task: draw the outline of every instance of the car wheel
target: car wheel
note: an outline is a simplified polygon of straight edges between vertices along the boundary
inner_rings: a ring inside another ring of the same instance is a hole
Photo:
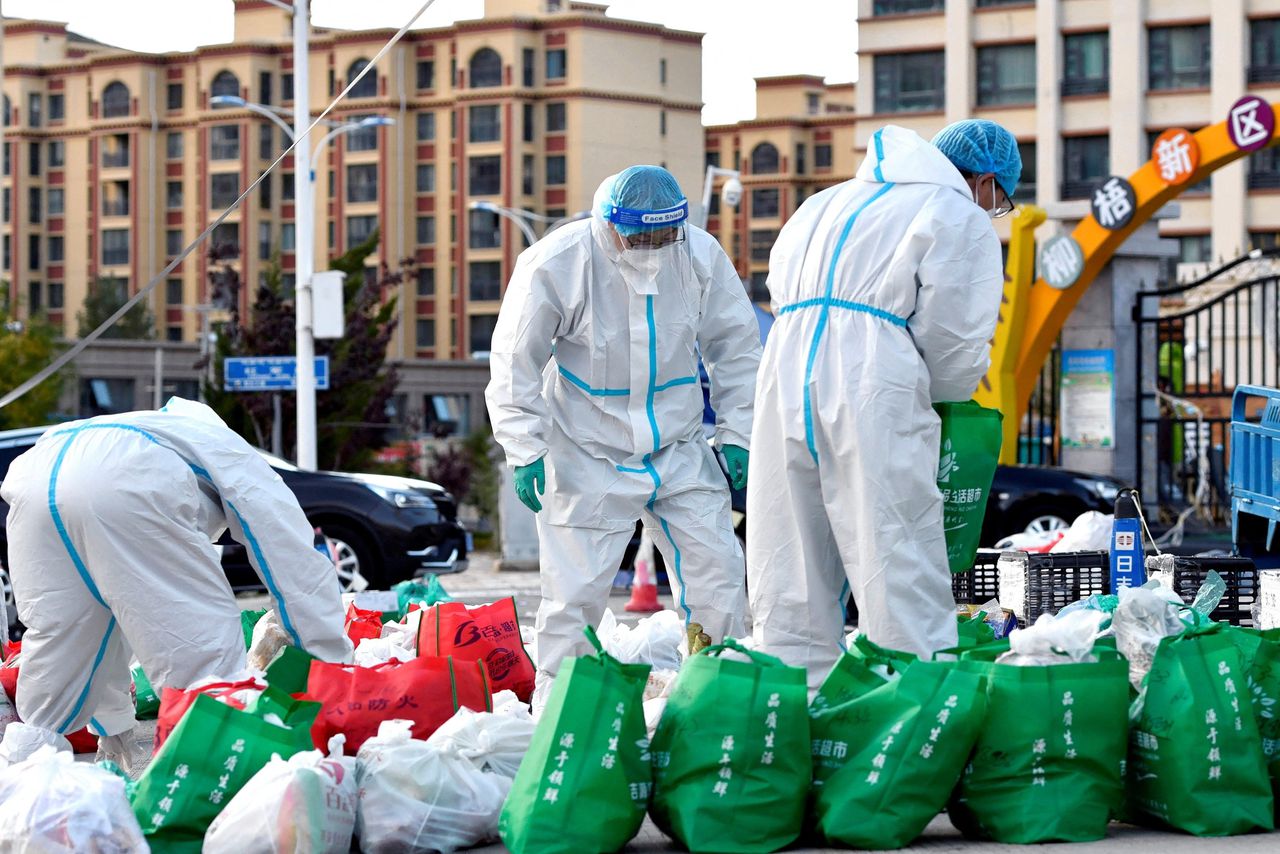
[[[1043,514],[1028,521],[1024,529],[1024,533],[1033,534],[1053,533],[1069,529],[1070,525],[1066,520],[1059,516],[1052,514]]]
[[[1070,528],[1071,522],[1082,510],[1074,510],[1067,505],[1041,504],[1031,505],[1016,513],[1009,528],[1014,532],[1032,535],[1040,535],[1064,531]]]
[[[343,592],[356,592],[368,588],[376,588],[381,580],[381,570],[375,563],[372,550],[363,536],[352,529],[340,524],[329,524],[321,526],[322,530],[336,556],[336,568],[340,586]]]

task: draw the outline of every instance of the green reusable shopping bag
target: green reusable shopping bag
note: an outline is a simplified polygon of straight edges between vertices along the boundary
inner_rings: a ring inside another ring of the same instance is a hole
[[[1074,842],[1104,838],[1110,817],[1122,806],[1129,695],[1127,662],[1115,651],[1095,647],[1098,662],[1027,666],[983,661],[985,648],[979,648],[956,665],[987,676],[987,714],[985,724],[950,803],[949,816],[954,826],[966,835],[1007,843]]]
[[[601,854],[620,850],[636,835],[644,819],[652,787],[652,769],[642,703],[650,665],[624,664],[604,652],[593,630],[585,629],[598,654],[564,661],[500,815],[499,830],[503,842],[513,854]]]
[[[681,669],[653,739],[654,795],[650,813],[658,827],[693,852],[773,852],[796,840],[802,829],[806,797],[811,782],[810,739],[805,669],[786,666],[777,658],[746,649],[730,638],[688,659]],[[730,650],[747,657],[747,661],[723,655]]]
[[[916,662],[897,679],[846,703],[811,714],[814,775],[811,816],[823,838],[832,845],[871,849],[901,848],[915,839],[946,804],[981,729],[986,709],[984,677],[949,662]]]
[[[1181,830],[1199,836],[1219,836],[1274,829],[1273,797],[1258,727],[1252,712],[1248,671],[1226,625],[1210,623],[1161,640],[1133,713],[1127,778],[1128,812],[1134,821]]]
[[[311,662],[316,658],[305,651],[290,645],[282,647],[275,657],[268,665],[265,672],[267,684],[287,694],[298,694],[306,691],[308,682]]]
[[[990,643],[995,640],[994,630],[986,621],[986,612],[980,611],[971,616],[957,615],[958,649],[967,649]]]
[[[857,634],[848,649],[844,651],[825,679],[810,705],[811,712],[843,703],[861,696],[879,686],[917,660],[914,654],[884,648],[872,642],[863,635]]]
[[[1261,735],[1263,754],[1267,763],[1276,809],[1277,823],[1280,824],[1280,629],[1261,631],[1234,627],[1228,632],[1242,657],[1242,662],[1246,668],[1253,713]]]
[[[252,645],[252,641],[253,631],[258,621],[267,613],[267,609],[260,609],[258,610],[241,610],[240,616],[246,651],[250,649]]]
[[[134,687],[135,715],[136,720],[153,720],[157,718],[160,706],[160,701],[158,696],[140,664],[131,667],[131,674]]]
[[[207,828],[230,799],[277,753],[284,759],[312,747],[310,729],[320,708],[319,704],[295,700],[269,687],[260,699],[243,712],[205,695],[199,695],[141,776],[131,794],[132,809],[154,851],[200,853]],[[286,726],[280,727],[263,719],[268,713],[278,715]]]
[[[933,406],[941,420],[940,457],[937,484],[943,498],[944,523],[949,565],[952,573],[966,572],[974,566],[988,497],[999,459],[1002,441],[1002,413],[971,401],[962,403],[938,403]]]

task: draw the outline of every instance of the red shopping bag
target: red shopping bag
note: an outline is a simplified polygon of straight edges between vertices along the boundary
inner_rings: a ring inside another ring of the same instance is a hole
[[[243,710],[246,704],[233,695],[243,691],[253,691],[260,692],[266,688],[266,684],[256,678],[234,682],[219,682],[206,685],[199,688],[182,690],[166,687],[162,689],[153,745],[153,754],[158,752],[165,741],[200,694],[206,694],[234,708]]]
[[[460,602],[439,603],[428,608],[420,620],[418,636],[419,655],[451,656],[465,661],[484,661],[494,690],[512,690],[524,703],[529,701],[534,689],[535,667],[526,651],[520,631],[514,598],[509,597],[490,604],[470,607]]]
[[[371,667],[333,664],[316,660],[311,663],[307,691],[301,698],[321,702],[322,709],[312,729],[313,742],[323,751],[332,735],[346,734],[345,752],[353,756],[368,738],[375,736],[382,721],[396,719],[411,720],[413,738],[424,739],[451,717],[462,705],[476,711],[492,711],[489,677],[482,662],[464,662],[445,657],[421,657],[405,662],[394,661]]]
[[[369,638],[377,639],[381,637],[382,629],[381,611],[360,609],[352,603],[347,608],[345,630],[347,635],[354,645],[358,647],[361,640]]]

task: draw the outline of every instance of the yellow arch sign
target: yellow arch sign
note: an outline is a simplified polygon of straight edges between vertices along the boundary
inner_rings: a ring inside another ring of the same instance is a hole
[[[1123,223],[1106,227],[1097,220],[1098,207],[1069,234],[1083,259],[1078,274],[1067,287],[1051,287],[1043,275],[1031,284],[1034,253],[1034,230],[1045,218],[1044,210],[1031,206],[1021,206],[1014,219],[1007,266],[1004,302],[992,352],[992,364],[975,397],[983,405],[999,408],[1004,414],[1005,439],[1001,462],[1016,462],[1018,429],[1044,363],[1065,322],[1083,294],[1123,242],[1168,201],[1223,166],[1279,141],[1275,132],[1280,103],[1270,104],[1260,97],[1247,96],[1236,102],[1227,120],[1187,135],[1193,140],[1179,169],[1171,168],[1167,158],[1149,160],[1126,180],[1133,195],[1125,200],[1132,212]],[[1165,176],[1177,175],[1172,182]]]

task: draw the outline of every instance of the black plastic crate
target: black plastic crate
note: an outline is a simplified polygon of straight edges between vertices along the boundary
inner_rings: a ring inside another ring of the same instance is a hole
[[[957,604],[970,604],[981,605],[998,597],[998,583],[999,579],[998,564],[1001,552],[997,550],[979,550],[976,555],[974,566],[969,570],[951,575],[953,596]]]
[[[1186,603],[1191,603],[1211,570],[1217,572],[1225,582],[1226,590],[1218,606],[1210,615],[1213,620],[1239,626],[1254,626],[1252,608],[1259,595],[1259,572],[1251,558],[1240,557],[1175,556],[1164,555],[1155,559],[1151,565],[1167,570],[1168,562],[1172,562],[1173,588]]]
[[[1014,612],[1023,627],[1033,624],[1042,613],[1055,614],[1069,604],[1096,594],[1110,593],[1110,566],[1109,553],[1105,551],[1037,554],[1016,551],[1003,553],[999,559],[1000,601],[1002,606]]]

